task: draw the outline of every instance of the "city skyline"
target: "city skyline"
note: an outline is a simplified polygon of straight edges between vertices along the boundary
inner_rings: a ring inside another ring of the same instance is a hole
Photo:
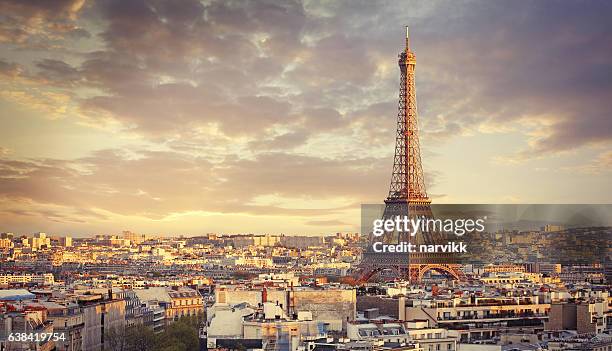
[[[326,234],[359,230],[360,203],[381,203],[387,193],[391,172],[399,77],[396,58],[403,46],[403,24],[411,27],[411,44],[417,57],[416,81],[424,168],[428,192],[434,203],[609,203],[612,159],[610,62],[612,25],[606,19],[612,5],[594,1],[587,7],[576,2],[468,3],[343,3],[183,2],[170,4],[68,1],[46,4],[7,1],[0,4],[3,20],[0,29],[0,115],[3,127],[0,133],[0,231],[35,232],[81,235],[129,230],[146,233],[201,234],[210,233]]]

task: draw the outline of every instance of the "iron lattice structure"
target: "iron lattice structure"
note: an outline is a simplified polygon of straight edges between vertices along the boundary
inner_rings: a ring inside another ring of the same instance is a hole
[[[385,208],[382,216],[383,220],[406,216],[413,218],[419,217],[432,218],[431,203],[427,195],[421,159],[418,127],[417,104],[415,82],[416,55],[410,50],[408,29],[406,26],[406,47],[399,55],[400,83],[394,161],[388,197],[385,201]],[[372,251],[373,240],[381,240],[370,235],[370,243],[363,255],[361,263],[358,268],[359,275],[358,282],[365,282],[380,271],[392,271],[397,278],[408,278],[412,281],[419,281],[425,272],[432,269],[444,272],[456,279],[463,279],[464,275],[456,264],[452,264],[452,259],[449,255],[412,253],[413,254],[377,253]],[[386,233],[381,237],[383,242],[390,244],[408,241],[418,245],[425,244],[439,244],[445,239],[441,233],[420,233],[412,238],[407,237],[407,233]]]
[[[415,79],[416,56],[409,48],[408,32],[406,38],[406,49],[400,53],[398,62],[400,70],[400,85],[394,162],[389,193],[387,200],[407,200],[428,201],[421,160],[418,132],[418,124]]]

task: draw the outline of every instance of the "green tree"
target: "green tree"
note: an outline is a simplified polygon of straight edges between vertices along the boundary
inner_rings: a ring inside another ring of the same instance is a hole
[[[130,327],[127,331],[129,351],[148,351],[155,347],[155,333],[149,328],[143,325],[137,325]]]
[[[129,326],[131,327],[121,328],[115,327],[106,331],[105,336],[105,351],[147,351],[155,347],[155,333],[150,329],[143,325]]]
[[[184,317],[167,327],[165,331],[157,335],[157,344],[155,350],[164,351],[198,351],[199,349],[198,327],[199,323],[197,317]]]
[[[178,321],[168,326],[162,333],[156,334],[149,328],[143,325],[137,325],[124,328],[110,328],[105,334],[105,351],[148,351],[152,350],[159,351],[199,351],[199,346],[198,329],[203,321],[203,315],[184,317]]]

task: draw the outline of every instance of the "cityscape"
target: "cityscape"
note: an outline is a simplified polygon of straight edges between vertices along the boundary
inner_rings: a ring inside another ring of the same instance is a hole
[[[26,237],[3,232],[0,241],[3,253],[0,296],[3,328],[3,347],[8,350],[87,350],[176,349],[151,345],[141,346],[129,344],[138,337],[124,333],[141,325],[160,335],[171,326],[189,317],[197,319],[193,327],[196,349],[221,350],[478,350],[605,349],[612,341],[607,335],[610,329],[612,299],[609,295],[612,268],[608,238],[608,255],[605,262],[565,264],[533,258],[534,249],[545,251],[551,238],[562,236],[562,228],[550,226],[539,231],[520,233],[513,231],[488,234],[480,243],[493,249],[462,265],[463,281],[456,281],[434,271],[416,283],[398,279],[389,272],[382,272],[378,278],[357,286],[350,280],[355,266],[359,263],[365,240],[357,233],[338,233],[329,236],[221,235],[212,234],[195,237],[150,237],[128,231],[114,235],[98,235],[92,238],[56,237],[41,233]],[[64,336],[61,340],[44,342],[7,341],[10,333],[57,333]],[[190,349],[186,340],[180,340],[177,349]],[[128,338],[122,343],[113,342],[113,336]]]
[[[513,196],[458,202],[453,195],[436,194],[440,180],[428,160],[437,156],[427,145],[437,140],[417,109],[418,71],[429,63],[416,58],[419,30],[396,23],[389,27],[403,35],[393,44],[398,55],[383,50],[373,79],[397,83],[393,108],[375,103],[387,117],[350,122],[351,135],[383,140],[386,165],[374,156],[379,150],[374,142],[360,151],[363,158],[343,158],[342,124],[357,113],[343,89],[358,90],[341,66],[319,73],[330,62],[311,60],[318,50],[334,51],[342,45],[333,22],[336,11],[353,13],[356,21],[372,12],[367,3],[321,2],[126,1],[94,2],[67,0],[53,4],[12,1],[2,2],[0,73],[4,79],[0,110],[30,119],[19,104],[45,112],[52,123],[77,117],[78,128],[100,129],[91,136],[71,134],[90,151],[74,151],[67,143],[55,150],[38,150],[2,132],[0,152],[0,351],[202,351],[206,350],[295,351],[361,350],[366,351],[612,351],[612,207],[609,203],[609,140],[603,132],[575,136],[573,153],[596,155],[595,164],[555,167],[555,171],[583,175],[555,192],[570,192],[584,178],[590,184],[575,201],[520,199]],[[555,137],[570,142],[572,135],[553,131],[568,124],[541,113],[538,121],[523,116],[519,122],[552,130],[526,131],[528,149],[494,160],[499,165],[537,161],[544,165],[567,156],[567,145],[558,146]],[[227,53],[258,56],[249,74],[259,75],[255,91],[223,102],[225,92],[244,89],[230,81],[239,74],[222,59]],[[400,19],[414,23],[426,39],[433,35],[426,19],[435,12],[449,19],[472,18],[446,2],[411,7]],[[544,1],[520,9],[492,1],[490,11],[499,7],[539,30],[527,13],[547,3],[561,19],[575,9],[570,2],[558,5]],[[603,20],[597,14],[577,12],[577,32],[559,38],[577,45],[579,34],[612,33],[609,23],[588,31],[583,27]],[[469,138],[475,133],[517,133],[485,121],[459,138]],[[402,13],[392,1],[372,5],[382,14]],[[515,186],[485,183],[491,172],[470,193]],[[296,55],[279,70],[272,61],[289,54]],[[312,108],[328,94],[337,106]],[[303,136],[302,145],[292,144],[302,132],[318,130],[322,134]],[[34,58],[31,68],[22,60],[51,52],[55,58]],[[543,186],[523,179],[528,194]],[[352,52],[349,45],[331,58],[333,62]],[[287,108],[280,100],[301,101],[305,106]],[[602,13],[612,13],[612,6],[595,3]],[[502,50],[494,55],[496,62],[511,54]],[[427,71],[427,85],[441,76]],[[468,164],[471,154],[466,146],[460,153]],[[443,121],[456,134],[463,127]],[[590,121],[603,131],[608,121]],[[313,64],[315,71],[302,71],[304,62]],[[612,63],[596,54],[597,65]],[[589,108],[609,113],[605,104]],[[609,84],[596,81],[597,89],[606,90]],[[223,85],[207,86],[210,76]],[[9,130],[19,124],[5,117]],[[478,167],[469,166],[465,174],[478,173]],[[390,177],[381,186],[379,171]],[[288,121],[275,120],[275,114],[287,115]],[[286,31],[303,23],[298,34]],[[443,169],[454,176],[450,162]],[[377,189],[379,202],[370,202]],[[375,131],[375,123],[389,126]],[[258,142],[263,134],[269,145]]]

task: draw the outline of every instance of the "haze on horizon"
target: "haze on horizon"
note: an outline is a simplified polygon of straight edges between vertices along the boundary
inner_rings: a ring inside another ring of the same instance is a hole
[[[387,1],[103,1],[63,0],[54,2],[3,0],[0,9],[0,232],[67,234],[117,233],[125,229],[143,233],[203,234],[210,232],[230,233],[313,234],[358,231],[361,203],[380,203],[387,195],[392,163],[399,78],[396,58],[404,43],[404,25],[410,25],[411,45],[417,57],[416,79],[423,162],[430,196],[435,203],[610,203],[612,178],[612,3],[604,1],[463,1],[403,2]]]

